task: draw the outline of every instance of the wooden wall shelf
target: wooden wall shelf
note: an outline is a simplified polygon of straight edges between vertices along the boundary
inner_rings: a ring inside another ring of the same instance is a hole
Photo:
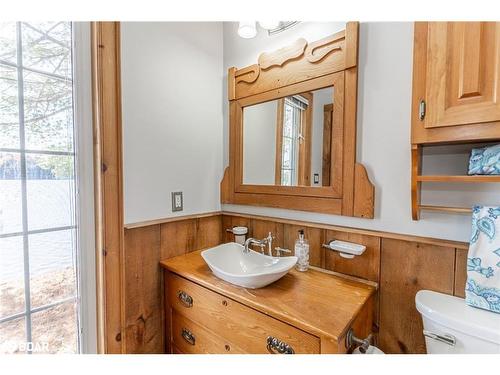
[[[447,212],[452,213],[456,213],[469,214],[472,212],[472,208],[460,207],[438,206],[433,205],[419,205],[418,207],[420,210],[435,211]]]
[[[471,214],[471,207],[455,207],[421,204],[420,196],[421,194],[421,184],[424,182],[451,183],[459,182],[466,183],[500,183],[500,176],[496,175],[422,175],[421,171],[422,167],[422,153],[425,145],[417,144],[413,144],[412,147],[411,195],[412,203],[412,216],[413,220],[419,220],[420,211],[424,210],[429,211],[437,211],[449,213]]]
[[[490,183],[496,183],[500,182],[500,175],[417,175],[416,180],[420,182],[459,182]]]

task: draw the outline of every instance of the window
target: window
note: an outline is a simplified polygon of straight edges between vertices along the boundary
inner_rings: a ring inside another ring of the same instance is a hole
[[[71,22],[51,22],[23,23],[0,23],[0,352],[53,353],[80,351],[77,218],[73,88],[73,30]]]
[[[308,105],[307,99],[297,95],[292,97],[286,97],[284,100],[284,109],[282,138],[281,183],[282,186],[295,186],[299,184],[299,153],[300,145],[304,139],[304,131],[303,131],[305,115]]]

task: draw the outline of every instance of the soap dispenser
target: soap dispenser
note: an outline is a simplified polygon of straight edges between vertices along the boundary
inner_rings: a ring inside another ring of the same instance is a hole
[[[305,239],[304,230],[298,230],[299,236],[295,243],[295,255],[298,259],[296,269],[303,272],[308,270],[309,266],[309,243],[307,239]]]

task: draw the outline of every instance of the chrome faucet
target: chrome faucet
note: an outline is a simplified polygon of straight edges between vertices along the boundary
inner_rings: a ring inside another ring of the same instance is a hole
[[[261,253],[264,254],[264,248],[267,244],[268,250],[268,255],[273,257],[272,252],[272,242],[275,237],[272,234],[272,232],[269,232],[267,237],[263,239],[259,240],[256,239],[251,237],[246,240],[244,246],[244,253],[248,253],[250,251],[249,248],[250,245],[256,245],[260,247],[261,249]]]

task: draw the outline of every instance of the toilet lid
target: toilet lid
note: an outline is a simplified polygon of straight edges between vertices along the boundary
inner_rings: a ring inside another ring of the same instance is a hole
[[[475,337],[495,343],[500,345],[500,314],[472,307],[466,304],[464,299],[457,297],[431,291],[423,290],[417,293],[415,298],[417,310],[424,316],[434,321],[439,324]]]

